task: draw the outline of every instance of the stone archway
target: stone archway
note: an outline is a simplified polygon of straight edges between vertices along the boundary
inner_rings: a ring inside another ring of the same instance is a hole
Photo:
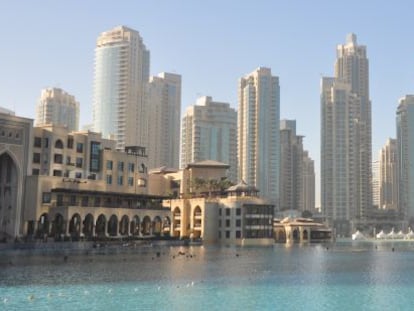
[[[147,234],[147,236],[151,234],[151,218],[149,216],[145,216],[143,219],[142,224],[142,228],[141,230],[143,235],[146,236]]]
[[[166,216],[165,216],[163,220],[163,230],[162,228],[163,234],[164,236],[168,236],[170,235],[171,225],[171,221],[170,217]]]
[[[120,235],[126,236],[128,235],[129,221],[129,217],[126,215],[124,215],[121,219],[119,231]]]
[[[309,237],[308,230],[304,229],[302,233],[302,239],[303,241],[307,241]]]
[[[50,226],[49,217],[47,213],[43,213],[40,217],[37,223],[37,231],[36,236],[39,238],[46,238],[48,235],[49,237],[49,232]]]
[[[135,215],[133,218],[133,219],[130,224],[130,234],[134,236],[139,236],[140,230],[140,220],[139,216]]]
[[[3,153],[0,157],[0,239],[10,238],[14,236],[18,229],[16,227],[20,225],[17,221],[19,215],[16,215],[17,211],[18,194],[18,168],[13,158],[7,153]]]
[[[202,211],[200,207],[200,206],[197,205],[194,209],[193,214],[193,228],[191,237],[195,239],[197,239],[201,237],[202,225]]]
[[[112,215],[109,220],[108,223],[108,227],[107,231],[108,235],[113,237],[117,236],[118,228],[118,217],[116,215]]]
[[[82,232],[86,238],[90,238],[93,237],[94,219],[93,215],[91,214],[87,214],[83,222],[83,227]]]
[[[292,237],[294,242],[299,242],[300,240],[300,236],[299,229],[297,228],[295,228],[292,233]]]
[[[179,207],[178,206],[174,208],[173,213],[173,221],[172,236],[175,237],[180,237],[181,233],[181,211]]]
[[[65,221],[63,216],[59,213],[57,213],[52,224],[52,236],[53,236],[58,240],[62,240],[66,230],[65,225]]]
[[[77,239],[80,237],[81,223],[81,216],[77,213],[73,215],[69,223],[69,235],[70,235],[72,239]]]
[[[280,243],[285,243],[286,241],[286,230],[283,228],[279,228],[278,230],[277,228],[276,235],[276,241]]]
[[[97,237],[105,237],[106,235],[106,219],[105,215],[101,214],[98,217],[96,222],[95,233]]]
[[[157,216],[156,216],[153,221],[153,234],[159,236],[161,235],[162,229],[162,222],[161,217]]]

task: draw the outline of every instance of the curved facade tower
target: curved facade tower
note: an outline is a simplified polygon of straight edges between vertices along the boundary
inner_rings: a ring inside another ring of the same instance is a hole
[[[104,138],[111,138],[117,140],[117,149],[122,149],[126,146],[147,146],[147,123],[144,93],[144,85],[149,81],[149,71],[150,55],[144,44],[142,39],[138,32],[125,26],[119,26],[102,34],[98,37],[95,52],[95,66],[93,112],[93,129],[97,132],[101,132]]]

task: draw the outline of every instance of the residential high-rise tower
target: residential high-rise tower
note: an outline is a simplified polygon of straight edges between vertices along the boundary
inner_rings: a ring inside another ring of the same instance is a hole
[[[154,168],[162,166],[166,166],[172,168],[179,168],[179,162],[180,131],[181,113],[181,76],[176,74],[168,73],[162,73],[157,76],[151,77],[148,86],[148,92],[147,96],[148,104],[148,162],[149,168]]]
[[[238,150],[239,178],[248,184],[257,187],[260,191],[259,195],[270,200],[275,206],[278,210],[279,194],[280,146],[280,133],[279,129],[280,115],[280,93],[279,78],[276,76],[272,76],[270,68],[261,67],[239,80],[238,139]]]
[[[398,106],[396,119],[397,123],[397,144],[398,166],[398,176],[399,180],[398,187],[399,194],[398,198],[400,211],[405,219],[409,221],[410,225],[414,225],[414,168],[413,164],[414,154],[414,95],[408,95],[401,99]]]
[[[63,90],[59,88],[49,88],[41,90],[41,96],[36,107],[36,111],[35,126],[42,126],[47,124],[51,124],[65,126],[71,131],[77,131],[79,128],[79,104],[76,100],[75,97],[67,93]]]
[[[350,33],[345,44],[337,46],[337,59],[335,65],[335,78],[322,78],[321,91],[321,196],[322,210],[335,227],[338,234],[349,235],[354,225],[365,222],[372,207],[371,174],[371,103],[369,97],[369,68],[366,53],[366,47],[357,44],[356,35]]]
[[[379,174],[380,184],[380,202],[379,207],[382,209],[389,209],[398,210],[398,188],[399,184],[398,179],[398,166],[397,143],[396,139],[389,138],[386,143],[383,147],[380,152],[379,161],[380,170]]]
[[[95,66],[93,112],[93,127],[95,132],[101,132],[104,138],[112,138],[116,140],[118,149],[122,149],[126,146],[147,146],[147,128],[147,111],[144,93],[145,84],[149,79],[150,54],[138,32],[125,26],[118,26],[111,30],[101,33],[97,40],[95,52]]]
[[[182,119],[181,152],[181,168],[185,168],[190,163],[208,160],[212,160],[224,163],[230,165],[229,174],[228,179],[235,183],[237,182],[237,112],[227,103],[213,101],[211,96],[206,96],[198,99],[195,105],[188,107]]]

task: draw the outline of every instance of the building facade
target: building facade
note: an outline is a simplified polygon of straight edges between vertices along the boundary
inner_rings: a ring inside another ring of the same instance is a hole
[[[93,131],[102,133],[104,138],[111,138],[117,140],[117,148],[122,150],[125,146],[148,146],[148,137],[147,110],[144,91],[145,85],[149,79],[150,54],[143,42],[143,40],[138,32],[125,26],[118,26],[111,30],[101,33],[97,40],[95,54],[94,92],[93,107]]]
[[[302,159],[302,190],[303,204],[302,211],[315,211],[315,173],[314,160],[310,158],[308,152],[304,151]]]
[[[337,59],[335,65],[335,78],[322,78],[321,87],[321,191],[321,199],[322,209],[329,220],[333,223],[338,234],[343,235],[349,235],[352,229],[353,223],[366,221],[368,214],[372,207],[371,172],[371,103],[369,97],[369,67],[365,46],[358,45],[354,33],[347,36],[347,43],[337,47]]]
[[[258,188],[260,192],[260,196],[269,199],[278,209],[279,195],[280,153],[280,133],[279,129],[280,115],[280,94],[279,77],[272,76],[270,68],[260,67],[251,73],[240,79],[239,84],[238,135],[238,177],[245,182]]]
[[[182,119],[181,150],[181,169],[192,163],[207,160],[211,160],[225,163],[231,166],[229,167],[228,178],[235,183],[237,179],[237,112],[227,103],[213,101],[211,97],[207,96],[198,99],[195,105],[188,107]]]
[[[179,167],[180,126],[181,116],[181,76],[176,74],[168,73],[162,73],[157,76],[151,77],[148,86],[148,92],[147,96],[148,104],[148,125],[149,145],[148,143],[149,168],[154,168],[164,166],[175,168]]]
[[[79,128],[79,105],[74,96],[69,94],[60,88],[48,88],[41,91],[41,95],[36,108],[35,126],[41,126],[49,124],[59,125],[67,127],[69,131],[77,131]]]
[[[380,208],[380,162],[381,161],[377,160],[372,162],[372,202],[373,208]]]
[[[45,239],[64,240],[120,238],[138,238],[146,236],[170,235],[170,209],[162,207],[162,196],[148,195],[148,157],[144,147],[126,147],[124,151],[117,150],[115,141],[102,138],[102,134],[88,131],[70,133],[66,127],[49,125],[51,126],[34,127],[29,160],[29,174],[26,178],[24,204],[20,234],[30,239]]]
[[[397,127],[397,144],[398,166],[398,177],[399,181],[398,186],[399,186],[398,191],[399,195],[398,197],[399,209],[404,218],[409,221],[411,226],[414,222],[414,169],[412,163],[414,156],[414,95],[408,95],[399,100],[399,105],[397,111],[396,121]]]
[[[0,113],[0,241],[9,241],[21,235],[21,227],[24,222],[23,218],[24,202],[23,198],[25,193],[25,187],[24,189],[25,180],[29,170],[29,158],[31,153],[32,133],[33,120],[15,116],[11,114]]]
[[[397,210],[399,205],[398,202],[398,189],[399,185],[398,176],[398,164],[397,143],[396,139],[389,138],[386,143],[383,147],[380,152],[379,161],[379,179],[380,197],[380,201],[379,208],[383,209],[387,209]]]

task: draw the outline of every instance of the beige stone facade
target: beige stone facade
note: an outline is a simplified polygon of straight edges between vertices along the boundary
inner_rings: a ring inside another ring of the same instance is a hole
[[[6,240],[13,239],[21,234],[22,215],[23,207],[24,183],[28,170],[29,156],[31,152],[32,130],[33,120],[19,117],[9,114],[0,113],[0,240]]]

